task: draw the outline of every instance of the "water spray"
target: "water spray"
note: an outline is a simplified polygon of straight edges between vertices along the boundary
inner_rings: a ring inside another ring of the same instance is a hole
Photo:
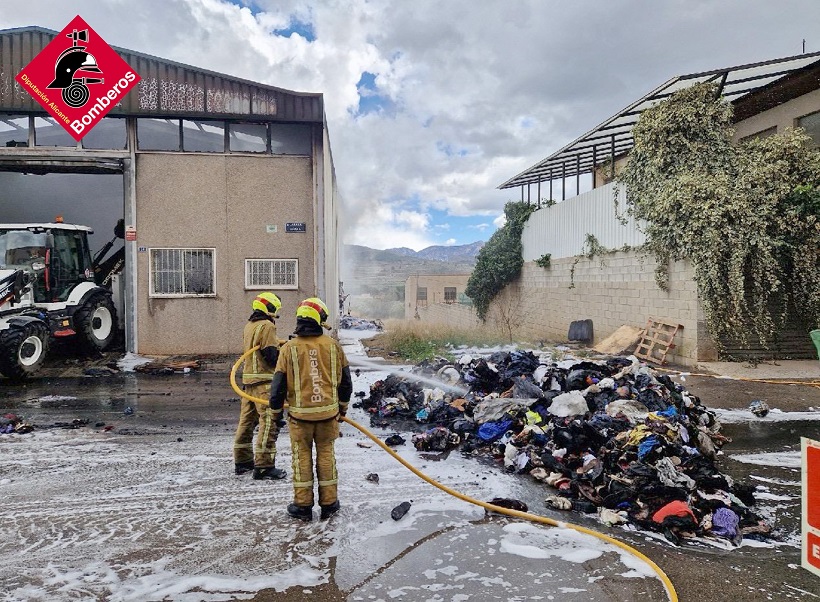
[[[401,367],[388,365],[383,364],[369,360],[364,360],[358,357],[350,361],[350,365],[356,367],[363,367],[377,371],[381,371],[400,376],[439,388],[452,391],[462,396],[468,395],[469,390],[459,385],[450,383],[437,379],[410,372],[404,371]]]

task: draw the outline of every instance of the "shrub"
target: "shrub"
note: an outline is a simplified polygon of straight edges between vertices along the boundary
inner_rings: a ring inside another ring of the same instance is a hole
[[[487,314],[491,301],[507,284],[517,278],[523,265],[521,234],[527,220],[536,207],[527,203],[519,201],[506,203],[504,210],[506,219],[505,225],[498,229],[478,253],[475,267],[468,281],[465,294],[472,299],[478,316],[482,321],[486,321]]]

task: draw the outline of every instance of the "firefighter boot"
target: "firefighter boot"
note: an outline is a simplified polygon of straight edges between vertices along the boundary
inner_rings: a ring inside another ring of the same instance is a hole
[[[247,473],[254,469],[253,461],[247,461],[243,462],[235,463],[235,475],[241,475]]]
[[[321,512],[320,516],[321,520],[325,520],[329,518],[334,514],[339,511],[340,507],[339,501],[338,500],[330,504],[321,506]]]
[[[285,478],[287,474],[285,470],[274,467],[269,467],[261,468],[255,467],[253,470],[253,480],[277,480]]]
[[[291,517],[299,519],[308,522],[312,521],[312,507],[308,506],[300,506],[292,503],[287,506],[287,512]]]

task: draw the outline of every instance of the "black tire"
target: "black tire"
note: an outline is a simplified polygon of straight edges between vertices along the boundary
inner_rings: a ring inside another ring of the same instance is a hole
[[[39,370],[43,363],[47,354],[50,340],[50,333],[48,328],[43,322],[32,322],[27,324],[13,326],[9,329],[0,333],[0,373],[13,380],[23,380],[29,378]]]
[[[94,293],[73,314],[74,325],[81,346],[89,352],[102,351],[109,347],[113,342],[117,333],[117,326],[116,311],[111,297],[103,293]]]

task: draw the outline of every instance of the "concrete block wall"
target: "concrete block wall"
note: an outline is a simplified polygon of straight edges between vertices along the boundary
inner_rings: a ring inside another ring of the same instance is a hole
[[[599,342],[624,324],[644,327],[649,317],[683,325],[674,340],[676,347],[667,354],[667,361],[684,365],[693,365],[700,361],[717,359],[707,332],[691,264],[687,261],[674,262],[670,267],[669,292],[659,289],[654,280],[655,260],[635,250],[614,252],[591,259],[572,257],[552,260],[550,268],[541,268],[533,262],[525,262],[520,278],[509,285],[492,303],[489,310],[487,325],[503,329],[503,316],[515,316],[514,335],[518,340],[555,342],[566,341],[570,323],[576,320],[592,319],[595,342]],[[420,320],[463,328],[473,328],[480,324],[472,307],[461,305],[433,304],[419,310]]]
[[[533,262],[526,262],[517,284],[522,320],[518,328],[519,336],[534,340],[566,340],[570,323],[576,320],[592,319],[595,342],[600,341],[623,324],[644,327],[649,317],[683,325],[675,339],[676,348],[670,351],[667,360],[689,366],[698,360],[698,324],[703,318],[700,312],[696,285],[689,262],[675,262],[670,267],[670,291],[663,291],[656,284],[654,278],[655,260],[636,251],[619,251],[592,259],[571,257],[553,260],[549,268],[541,268]]]

